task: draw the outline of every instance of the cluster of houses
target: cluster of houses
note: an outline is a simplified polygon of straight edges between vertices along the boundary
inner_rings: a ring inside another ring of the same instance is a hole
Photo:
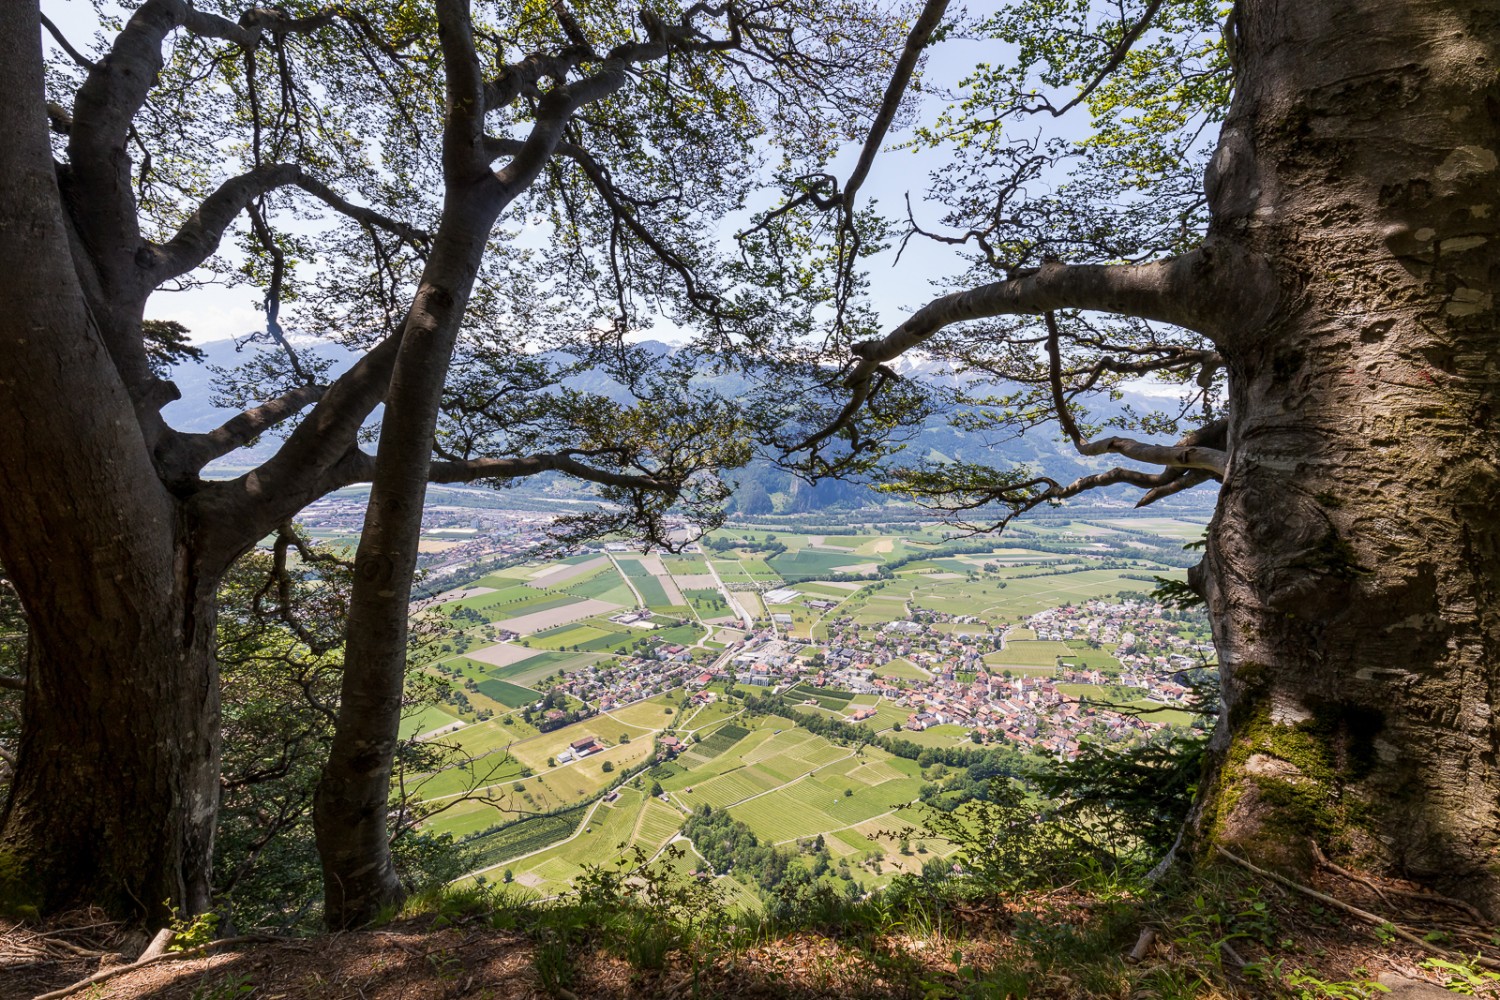
[[[1213,648],[1210,642],[1197,641],[1183,634],[1184,630],[1165,618],[1166,610],[1153,602],[1133,600],[1117,601],[1091,600],[1078,604],[1044,610],[1027,618],[1025,624],[1036,633],[1037,638],[1064,641],[1081,639],[1104,643],[1117,643],[1116,656],[1125,670],[1145,676],[1157,672],[1193,669],[1212,661]]]
[[[647,654],[607,659],[588,667],[568,673],[562,680],[548,686],[605,711],[640,700],[647,699],[685,685],[702,670],[694,668],[689,649],[678,644],[664,644]]]
[[[1166,724],[1150,717],[1114,711],[1102,700],[1069,694],[1069,685],[1119,686],[1127,699],[1146,698],[1167,707],[1184,707],[1191,693],[1179,675],[1184,668],[1203,666],[1205,652],[1154,603],[1141,601],[1092,601],[1039,613],[1026,621],[1039,638],[1119,643],[1119,668],[1104,670],[1062,660],[1050,676],[1017,676],[984,660],[1004,647],[1008,628],[991,626],[980,618],[917,609],[901,620],[866,626],[844,618],[831,621],[829,639],[818,644],[780,638],[766,633],[751,636],[736,649],[730,662],[739,682],[785,690],[798,683],[882,697],[883,701],[909,710],[902,728],[917,731],[939,725],[957,725],[986,740],[1002,739],[1043,752],[1072,756],[1083,738],[1126,742],[1159,730]],[[881,669],[899,657],[927,676],[898,679]],[[689,689],[702,689],[729,671],[699,670],[688,682]],[[873,706],[856,706],[845,715],[849,722],[863,722],[878,714]]]

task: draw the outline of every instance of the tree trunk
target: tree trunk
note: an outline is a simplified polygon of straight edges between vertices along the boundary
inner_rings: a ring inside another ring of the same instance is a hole
[[[316,837],[324,874],[326,923],[333,929],[366,925],[385,907],[403,896],[389,849],[387,817],[407,653],[407,620],[438,408],[453,348],[491,227],[500,207],[492,176],[476,188],[449,198],[441,227],[410,312],[387,398],[367,513],[356,556],[340,705],[334,737],[315,800]]]
[[[161,917],[167,904],[192,912],[206,906],[218,765],[218,691],[213,669],[214,579],[198,574],[181,508],[156,479],[130,400],[86,307],[68,247],[42,103],[42,73],[36,4],[0,4],[0,92],[21,96],[0,106],[6,140],[0,152],[0,399],[0,555],[25,606],[31,631],[19,763],[0,825],[0,906],[53,910],[75,902],[103,902],[117,913]]]
[[[219,688],[213,657],[215,595],[211,585],[171,602],[135,568],[98,588],[108,603],[29,609],[28,681],[18,766],[4,818],[2,889],[11,905],[53,911],[74,903],[96,903],[113,912],[162,922],[174,906],[181,913],[201,913],[210,907],[209,879],[219,782]],[[96,615],[103,609],[110,629],[98,628]],[[63,576],[53,562],[54,579]]]
[[[1500,911],[1500,731],[1494,709],[1500,673],[1500,342],[1493,296],[1500,273],[1500,9],[1490,0],[1413,4],[1395,0],[1257,0],[1236,5],[1237,94],[1207,184],[1214,217],[1211,238],[1260,252],[1275,268],[1282,292],[1270,324],[1223,337],[1231,389],[1230,464],[1196,584],[1208,599],[1221,664],[1227,714],[1214,739],[1216,767],[1194,818],[1200,847],[1221,843],[1292,868],[1309,864],[1311,840],[1377,869],[1415,877]]]

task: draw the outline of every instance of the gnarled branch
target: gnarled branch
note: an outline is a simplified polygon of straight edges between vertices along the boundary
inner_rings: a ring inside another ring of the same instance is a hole
[[[431,463],[428,477],[431,482],[470,482],[482,479],[501,479],[520,478],[551,471],[561,472],[582,480],[608,486],[669,492],[679,487],[673,480],[652,476],[617,472],[596,467],[580,460],[574,450],[507,458],[480,458],[463,461],[436,461]]]
[[[1072,415],[1063,389],[1060,341],[1061,337],[1055,314],[1050,311],[1044,315],[1049,335],[1046,343],[1049,365],[1049,377],[1056,417],[1080,455],[1095,456],[1112,453],[1146,463],[1177,469],[1199,470],[1222,478],[1226,472],[1228,456],[1223,450],[1206,446],[1200,442],[1210,436],[1223,437],[1222,422],[1196,432],[1177,444],[1169,446],[1152,444],[1114,435],[1097,441],[1085,439]]]
[[[180,276],[198,266],[216,251],[225,232],[236,216],[257,198],[275,189],[292,186],[302,190],[336,212],[364,225],[389,232],[420,246],[428,241],[428,233],[369,208],[352,203],[293,163],[264,164],[226,181],[210,194],[167,243],[154,247],[155,261],[150,278],[155,286]]]
[[[282,395],[236,415],[214,430],[199,434],[181,434],[180,439],[185,449],[182,459],[192,471],[196,472],[212,461],[247,445],[260,435],[284,422],[322,398],[328,387],[320,385],[300,385]]]
[[[876,376],[883,365],[920,346],[949,325],[1005,315],[1037,315],[1067,308],[1105,312],[1170,323],[1205,334],[1216,342],[1233,330],[1258,324],[1275,304],[1276,286],[1268,266],[1259,258],[1238,249],[1205,247],[1162,261],[1129,265],[1068,265],[1054,260],[1001,281],[946,295],[929,302],[883,338],[853,344],[850,351],[859,359],[843,382],[852,396],[835,420],[790,448],[789,452],[812,451],[851,423],[872,396]]]

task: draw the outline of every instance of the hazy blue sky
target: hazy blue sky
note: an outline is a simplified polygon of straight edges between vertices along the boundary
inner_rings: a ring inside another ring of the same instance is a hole
[[[936,294],[932,283],[962,270],[962,262],[954,249],[917,237],[896,266],[894,249],[871,261],[872,297],[885,325],[891,325]],[[264,323],[255,305],[260,295],[252,288],[227,289],[214,287],[183,293],[157,293],[148,308],[151,316],[176,319],[191,328],[195,340],[207,341],[239,336],[260,329]],[[924,224],[934,225],[942,209],[923,200],[929,170],[940,169],[946,161],[941,152],[888,149],[879,157],[862,191],[861,201],[877,200],[887,215],[904,215],[904,198],[910,193],[916,214]],[[932,84],[952,86],[979,61],[997,59],[996,46],[967,41],[949,41],[934,50],[927,61],[926,78]],[[92,4],[86,0],[42,0],[42,8],[79,49],[89,50],[98,27]],[[858,150],[852,146],[834,162],[834,172],[846,177]],[[897,135],[891,145],[905,137]]]

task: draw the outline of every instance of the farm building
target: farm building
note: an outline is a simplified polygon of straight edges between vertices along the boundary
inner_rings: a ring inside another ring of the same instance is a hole
[[[570,745],[570,750],[579,758],[602,751],[606,748],[596,736],[590,736],[574,741]]]

